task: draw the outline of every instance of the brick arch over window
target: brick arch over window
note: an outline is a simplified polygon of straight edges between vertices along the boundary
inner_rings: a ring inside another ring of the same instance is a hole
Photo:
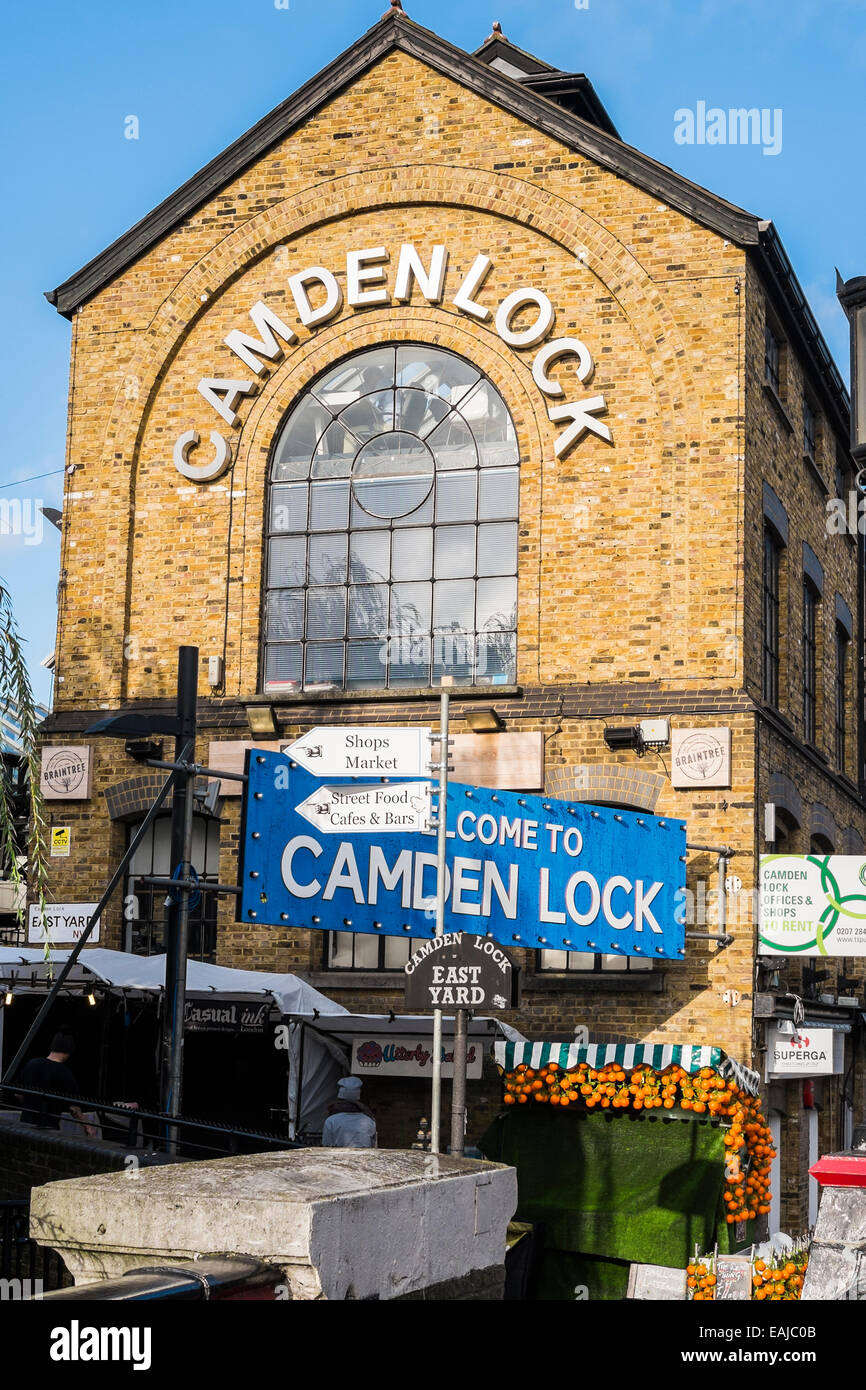
[[[156,772],[126,779],[107,788],[104,793],[110,819],[114,821],[129,823],[141,820],[151,808],[165,780],[165,774]],[[161,808],[161,814],[171,809],[174,794],[169,792]],[[196,779],[195,791],[204,791],[207,785],[207,778]]]
[[[835,850],[839,841],[839,835],[835,819],[831,811],[821,803],[814,803],[811,810],[811,818],[810,835],[815,836],[822,836]]]
[[[770,779],[769,800],[787,813],[797,828],[801,827],[803,822],[803,812],[802,799],[794,783],[785,773],[772,773]]]
[[[639,810],[653,811],[666,780],[662,774],[636,767],[612,763],[578,765],[568,768],[554,768],[547,773],[546,784],[547,794],[560,800],[627,806]]]

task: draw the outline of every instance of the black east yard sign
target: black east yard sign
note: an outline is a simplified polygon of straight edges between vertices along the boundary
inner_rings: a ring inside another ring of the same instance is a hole
[[[496,942],[484,936],[466,933],[447,933],[421,945],[406,964],[405,1006],[407,1010],[466,1009],[475,1012],[495,1012],[517,1007],[517,971],[503,948]]]

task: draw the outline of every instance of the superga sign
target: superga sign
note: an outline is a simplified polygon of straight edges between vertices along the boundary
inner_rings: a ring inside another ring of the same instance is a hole
[[[608,411],[604,395],[583,392],[595,369],[590,349],[578,337],[553,337],[556,313],[550,298],[535,287],[515,287],[502,294],[495,312],[479,302],[478,296],[495,269],[488,255],[479,252],[464,276],[448,276],[449,250],[445,245],[435,245],[425,259],[413,243],[404,243],[394,251],[384,245],[348,251],[340,270],[345,273],[345,297],[334,268],[312,265],[287,278],[287,286],[296,314],[293,327],[261,299],[249,307],[248,320],[231,330],[222,342],[253,375],[242,376],[228,372],[200,378],[197,390],[229,429],[240,428],[239,410],[244,399],[256,395],[268,373],[283,360],[286,347],[299,342],[295,327],[314,332],[340,315],[345,304],[354,309],[409,303],[414,290],[431,305],[445,303],[480,324],[492,319],[498,337],[512,350],[536,349],[531,368],[534,383],[544,397],[549,420],[562,426],[553,451],[561,458],[588,432],[611,444],[611,430],[598,416]],[[196,482],[211,482],[231,465],[231,441],[217,428],[210,433],[214,454],[208,463],[192,463],[188,455],[201,442],[198,432],[190,428],[177,439],[174,448],[174,462],[180,474]],[[558,365],[569,361],[569,378]]]
[[[679,821],[454,784],[449,787],[445,931],[480,934],[506,946],[560,949],[658,958],[681,958],[685,943],[676,905],[685,883],[685,825]],[[385,833],[320,833],[298,810],[321,783],[282,754],[256,750],[249,753],[239,911],[242,921],[428,940],[434,935],[437,855],[435,832]],[[343,786],[363,787],[362,780],[343,779]]]

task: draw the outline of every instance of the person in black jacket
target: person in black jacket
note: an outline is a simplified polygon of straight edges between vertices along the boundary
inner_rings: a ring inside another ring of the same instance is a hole
[[[71,1034],[59,1031],[52,1039],[50,1052],[46,1058],[34,1058],[27,1062],[17,1077],[17,1085],[28,1090],[46,1092],[45,1098],[23,1097],[22,1122],[42,1128],[59,1130],[61,1115],[66,1108],[83,1124],[83,1114],[78,1106],[52,1096],[78,1098],[79,1092],[74,1075],[67,1064],[74,1050],[75,1042]],[[85,1126],[85,1132],[92,1136],[97,1132],[90,1126]]]

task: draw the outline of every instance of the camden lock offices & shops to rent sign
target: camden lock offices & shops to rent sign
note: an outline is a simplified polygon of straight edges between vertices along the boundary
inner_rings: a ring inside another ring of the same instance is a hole
[[[504,944],[679,959],[684,951],[684,929],[675,908],[685,884],[685,825],[681,822],[454,784],[449,787],[446,889],[446,919],[450,928],[483,933]],[[308,806],[321,784],[283,754],[251,751],[247,756],[248,783],[246,788],[239,920],[361,933],[430,938],[434,931],[436,855],[425,833],[376,833],[376,829],[316,837],[310,834]],[[350,791],[365,784],[340,780],[333,785]]]

